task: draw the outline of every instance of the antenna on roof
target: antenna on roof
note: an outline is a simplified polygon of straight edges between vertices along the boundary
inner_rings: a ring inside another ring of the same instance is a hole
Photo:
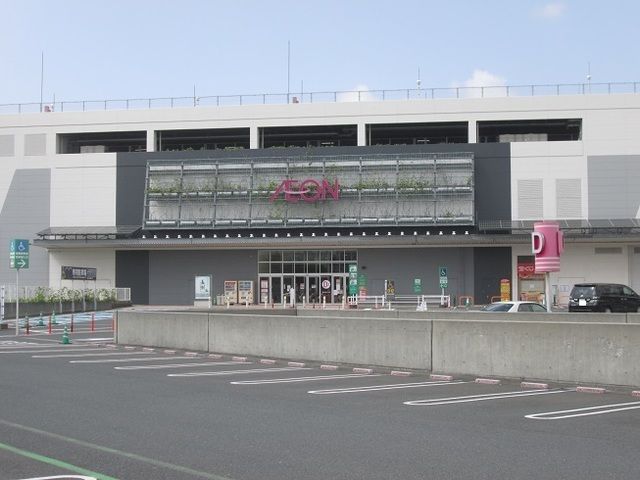
[[[587,75],[586,78],[588,86],[588,90],[590,94],[591,92],[591,78],[590,64],[590,60],[588,63]]]
[[[420,69],[418,66],[417,73],[417,81],[416,79],[417,89],[420,90],[421,88],[421,82]]]

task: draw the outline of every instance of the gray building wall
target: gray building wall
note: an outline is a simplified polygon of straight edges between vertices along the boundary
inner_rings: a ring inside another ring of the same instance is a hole
[[[359,273],[366,275],[368,294],[373,295],[382,295],[384,291],[384,280],[394,280],[397,294],[404,295],[409,295],[413,293],[413,284],[415,277],[422,280],[422,294],[440,294],[438,267],[443,266],[448,268],[448,287],[444,293],[457,297],[461,295],[472,295],[474,290],[473,261],[473,248],[407,248],[405,249],[360,249],[358,253]]]
[[[243,250],[218,250],[196,251],[170,250],[149,251],[149,304],[170,305],[193,304],[194,296],[194,276],[199,275],[213,275],[212,292],[214,296],[223,293],[223,281],[228,280],[253,280],[257,283],[257,251]],[[254,293],[256,287],[254,283]]]
[[[15,284],[16,278],[16,271],[9,268],[9,244],[12,239],[22,239],[33,240],[34,233],[49,227],[50,217],[50,207],[51,173],[49,169],[15,169],[5,201],[0,212],[0,254],[4,254],[4,261],[0,261],[0,284]],[[30,246],[30,267],[20,271],[20,285],[35,286],[47,285],[49,280],[49,263],[47,251],[41,248]]]
[[[589,219],[637,218],[640,211],[640,155],[620,155],[618,156],[588,156],[588,202],[589,210],[588,215]]]
[[[149,251],[116,251],[116,287],[121,288],[131,288],[131,299],[134,304],[149,304]]]
[[[512,260],[511,247],[478,247],[474,249],[474,281],[475,285],[474,298],[476,304],[480,304],[489,303],[491,296],[500,295],[500,279],[509,279],[513,286],[513,279],[511,278],[512,266]]]

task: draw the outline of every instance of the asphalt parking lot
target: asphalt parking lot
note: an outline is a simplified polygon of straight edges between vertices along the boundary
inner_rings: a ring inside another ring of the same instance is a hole
[[[76,475],[107,479],[213,479],[217,480],[354,479],[636,478],[640,473],[636,457],[640,431],[640,399],[623,390],[601,394],[577,393],[574,385],[551,385],[549,389],[523,389],[517,381],[493,385],[476,383],[472,377],[433,381],[425,372],[405,377],[381,373],[366,374],[341,365],[338,370],[321,369],[318,364],[292,365],[285,361],[263,362],[258,358],[211,357],[197,352],[173,352],[112,346],[105,319],[102,331],[75,333],[71,345],[61,345],[59,333],[15,337],[6,329],[0,336],[0,480],[30,479],[58,475]]]

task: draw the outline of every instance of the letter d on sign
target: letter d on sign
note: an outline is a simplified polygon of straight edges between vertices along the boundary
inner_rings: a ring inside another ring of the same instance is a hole
[[[537,232],[533,231],[531,235],[532,245],[532,253],[536,254],[540,254],[543,251],[544,247],[544,236],[541,232]]]

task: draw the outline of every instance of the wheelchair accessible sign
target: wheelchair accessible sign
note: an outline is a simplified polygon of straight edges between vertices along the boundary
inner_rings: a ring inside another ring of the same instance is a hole
[[[29,269],[29,241],[24,239],[13,239],[10,243],[10,268],[15,269]]]

